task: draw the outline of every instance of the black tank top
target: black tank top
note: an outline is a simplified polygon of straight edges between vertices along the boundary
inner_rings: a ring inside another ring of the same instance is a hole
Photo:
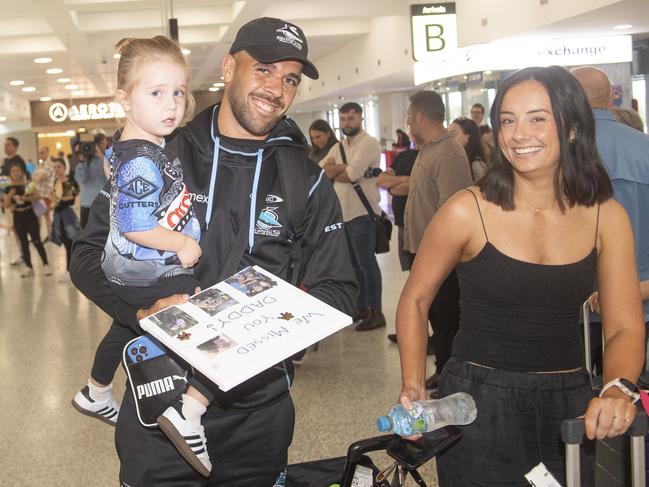
[[[596,247],[584,258],[577,262],[563,265],[536,264],[518,260],[501,253],[489,240],[476,195],[470,191],[475,197],[487,242],[473,259],[458,264],[456,269],[461,289],[460,310],[460,328],[453,345],[453,355],[461,360],[497,368],[524,371],[555,371],[576,368],[583,365],[583,348],[579,324],[579,312],[582,304],[592,292],[596,276]],[[598,205],[597,226],[599,218]]]

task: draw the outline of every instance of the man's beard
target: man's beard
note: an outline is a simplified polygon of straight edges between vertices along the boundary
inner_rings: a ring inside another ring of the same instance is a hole
[[[343,128],[342,131],[345,136],[349,137],[353,137],[357,135],[361,130],[361,129],[360,125],[359,127],[347,128]]]
[[[235,118],[240,125],[248,132],[255,136],[261,137],[269,134],[283,116],[283,111],[268,122],[264,122],[255,115],[251,108],[247,103],[248,97],[237,92],[236,86],[233,86],[228,95],[228,100]],[[284,108],[284,104],[281,99],[256,93],[255,96],[264,100],[271,104],[280,107],[280,111]]]

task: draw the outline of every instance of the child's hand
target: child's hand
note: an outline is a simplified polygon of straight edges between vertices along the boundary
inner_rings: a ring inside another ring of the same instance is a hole
[[[194,266],[198,261],[202,254],[202,251],[197,241],[190,237],[186,236],[185,243],[177,253],[177,255],[181,263],[184,268],[190,268]]]

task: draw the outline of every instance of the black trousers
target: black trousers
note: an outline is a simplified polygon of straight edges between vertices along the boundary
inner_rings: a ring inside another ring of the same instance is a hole
[[[280,474],[286,468],[288,458],[287,451],[293,436],[295,413],[292,400],[288,393],[262,407],[250,410],[231,410],[219,415],[211,415],[210,410],[203,416],[202,421],[205,431],[209,455],[213,466],[210,478],[205,479],[186,463],[169,440],[160,430],[143,427],[137,419],[132,392],[127,389],[122,403],[115,434],[116,447],[120,462],[120,479],[122,486],[137,487],[206,487],[272,487]]]
[[[46,252],[40,237],[40,230],[38,220],[32,209],[22,211],[14,211],[13,215],[14,223],[14,227],[20,243],[22,255],[26,265],[32,268],[31,256],[29,248],[29,238],[30,238],[38,253],[44,265],[48,264]]]

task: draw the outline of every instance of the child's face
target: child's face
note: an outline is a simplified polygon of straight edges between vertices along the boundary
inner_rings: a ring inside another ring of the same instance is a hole
[[[140,69],[138,80],[129,93],[120,100],[126,112],[127,123],[138,137],[158,144],[162,143],[163,138],[177,128],[184,116],[186,102],[187,78],[183,68],[168,60],[157,60],[143,65]]]

